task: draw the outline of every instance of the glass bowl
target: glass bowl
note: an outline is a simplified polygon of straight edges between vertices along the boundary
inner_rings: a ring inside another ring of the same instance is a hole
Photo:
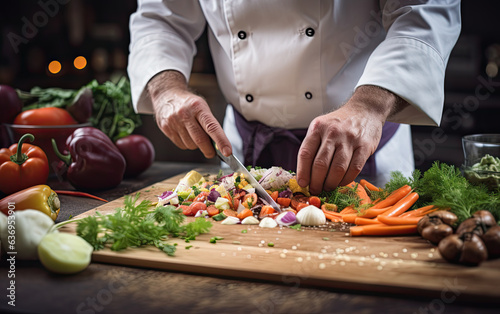
[[[43,125],[26,125],[2,124],[8,136],[9,143],[17,143],[21,136],[27,133],[34,135],[35,139],[33,142],[26,141],[26,143],[32,144],[41,147],[46,154],[48,158],[50,170],[52,172],[60,161],[58,157],[54,153],[51,141],[53,137],[57,144],[59,151],[62,152],[65,150],[65,143],[68,136],[72,134],[75,130],[79,128],[91,126],[91,122],[71,125],[55,125],[51,126]]]
[[[464,162],[463,169],[464,175],[472,184],[483,184],[492,190],[500,189],[500,134],[475,134],[462,137],[462,142],[464,154]]]

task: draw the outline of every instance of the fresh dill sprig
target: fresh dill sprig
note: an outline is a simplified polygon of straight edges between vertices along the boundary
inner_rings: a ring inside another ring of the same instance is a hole
[[[94,216],[90,216],[82,219],[77,222],[77,234],[93,246],[95,250],[103,249],[108,244],[111,250],[117,251],[125,249],[129,247],[138,247],[148,245],[153,245],[164,252],[169,255],[174,255],[177,246],[164,242],[170,237],[178,237],[194,239],[197,235],[209,232],[212,225],[210,221],[207,221],[203,218],[198,218],[194,221],[183,225],[185,218],[180,209],[173,206],[159,206],[152,210],[152,204],[149,200],[144,200],[138,204],[139,193],[135,197],[125,196],[124,206],[115,210],[114,214],[104,215],[98,213]]]

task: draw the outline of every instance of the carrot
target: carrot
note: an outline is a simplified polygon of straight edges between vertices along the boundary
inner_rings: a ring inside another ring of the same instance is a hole
[[[361,185],[366,189],[370,191],[381,191],[382,189],[377,187],[371,183],[364,179],[361,179],[360,182]]]
[[[393,217],[381,215],[377,217],[378,221],[381,223],[388,225],[413,225],[418,224],[419,220],[423,218],[424,217]]]
[[[271,193],[271,198],[276,202],[277,199],[279,195],[279,192],[277,191],[275,191]]]
[[[343,218],[341,217],[343,216],[338,213],[327,210],[324,206],[322,206],[322,210],[325,215],[333,216],[339,218]]]
[[[383,208],[394,205],[395,204],[400,200],[406,196],[411,192],[411,188],[408,184],[392,192],[386,199],[382,200],[370,208],[373,209],[378,209]]]
[[[372,207],[367,209],[361,212],[361,213],[362,214],[357,217],[366,218],[372,218],[376,217],[381,214],[392,208],[392,206],[389,206],[384,208],[376,209],[378,208],[373,208],[374,206]]]
[[[356,193],[361,200],[360,203],[361,205],[371,203],[371,200],[366,191],[364,187],[360,184],[356,184]]]
[[[355,224],[359,226],[360,225],[367,225],[380,224],[381,222],[376,218],[372,219],[368,218],[356,217],[354,221]]]
[[[236,211],[235,211],[231,209],[227,209],[223,211],[224,215],[228,217],[230,216],[237,217],[237,215]]]
[[[261,209],[259,216],[259,218],[263,218],[272,214],[275,212],[274,208],[270,206],[266,205],[264,205]]]
[[[376,224],[378,225],[373,225],[355,226],[350,228],[350,232],[351,236],[383,236],[404,235],[413,234],[417,233],[417,224],[411,225],[395,225],[391,226],[383,224]]]
[[[207,207],[207,211],[209,216],[211,217],[215,215],[219,214],[219,209],[214,206],[216,205],[211,205]]]
[[[91,198],[105,202],[109,202],[108,201],[104,199],[88,193],[76,191],[60,190],[55,190],[53,191],[57,194],[74,196],[85,197]]]
[[[231,209],[235,210],[237,208],[234,208],[234,205],[232,196],[228,193],[224,196],[223,197],[229,200],[229,205]]]
[[[406,211],[417,201],[419,197],[418,193],[414,192],[411,192],[411,193],[402,199],[392,206],[392,208],[378,216],[384,216],[395,217],[400,215]]]
[[[341,222],[342,220],[342,218],[338,218],[340,217],[326,215],[326,218],[333,222]]]
[[[291,199],[289,198],[282,198],[278,197],[276,200],[276,202],[280,205],[284,207],[289,207],[291,202]]]
[[[433,209],[437,210],[438,209],[433,206],[435,205],[430,205],[419,208],[415,209],[416,210],[409,211],[399,216],[402,217],[418,217],[423,216],[428,213],[434,211]]]
[[[237,213],[237,218],[240,218],[238,219],[243,220],[245,218],[253,215],[253,212],[249,209],[246,208],[243,210],[238,214]]]
[[[349,206],[345,207],[341,212],[340,210],[340,214],[344,215],[345,214],[351,214],[356,213],[356,211],[352,206]]]
[[[346,214],[342,215],[342,220],[347,223],[353,223],[353,224],[355,223],[355,219],[359,217],[357,214],[352,213],[350,214]]]

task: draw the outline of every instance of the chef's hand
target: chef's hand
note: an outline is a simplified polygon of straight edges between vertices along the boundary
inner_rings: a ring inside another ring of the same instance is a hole
[[[297,177],[299,185],[304,187],[308,185],[311,193],[318,194],[323,190],[330,191],[339,186],[348,184],[354,180],[363,168],[367,160],[375,151],[381,138],[382,128],[387,118],[408,104],[399,97],[384,89],[374,86],[359,86],[348,102],[340,108],[334,111],[316,118],[311,123],[298,154]]]
[[[229,156],[232,152],[231,145],[221,126],[212,113],[207,103],[203,98],[192,93],[188,89],[185,77],[180,72],[174,71],[165,71],[158,74],[150,80],[147,87],[154,108],[156,121],[159,127],[166,136],[179,148],[194,150],[199,148],[207,159],[215,156],[215,152],[210,139],[211,137],[225,156]]]

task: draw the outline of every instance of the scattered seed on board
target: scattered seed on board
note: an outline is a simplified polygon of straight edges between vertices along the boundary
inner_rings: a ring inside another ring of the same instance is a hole
[[[297,249],[297,246],[291,246],[293,247],[290,249],[295,250]]]
[[[414,259],[418,257],[418,253],[411,253],[411,258],[415,258]]]
[[[320,263],[319,265],[319,269],[325,269],[326,267],[326,265],[324,263]]]
[[[342,266],[345,266],[346,263],[343,261],[342,260],[339,264]]]
[[[381,271],[383,268],[383,266],[379,265],[377,266],[377,270]]]
[[[398,253],[396,252],[392,254],[394,257],[398,257]]]
[[[435,252],[435,248],[431,248],[430,251],[431,252]]]
[[[365,264],[361,261],[359,261],[358,264],[359,266],[363,266]]]
[[[303,260],[303,258],[302,257],[298,257],[297,260],[297,262],[302,262]]]
[[[312,257],[308,256],[306,258],[307,261],[311,260],[311,258]]]
[[[406,253],[408,250],[405,248],[403,248],[402,251],[404,253]]]
[[[240,251],[243,249],[240,247],[238,247],[237,250]]]
[[[269,253],[269,250],[265,250],[265,253]]]
[[[319,254],[318,257],[318,259],[323,259],[324,258],[323,254]]]
[[[281,253],[280,256],[282,258],[286,258],[286,254],[285,253]]]
[[[349,243],[349,239],[348,241],[346,238],[345,243]]]
[[[434,257],[433,256],[433,253],[429,253],[428,256],[430,258]]]
[[[223,257],[227,255],[225,253],[221,253],[222,258]]]
[[[321,253],[327,253],[327,250],[325,249],[321,249]]]
[[[261,240],[260,243],[264,244],[266,242],[263,240]]]

